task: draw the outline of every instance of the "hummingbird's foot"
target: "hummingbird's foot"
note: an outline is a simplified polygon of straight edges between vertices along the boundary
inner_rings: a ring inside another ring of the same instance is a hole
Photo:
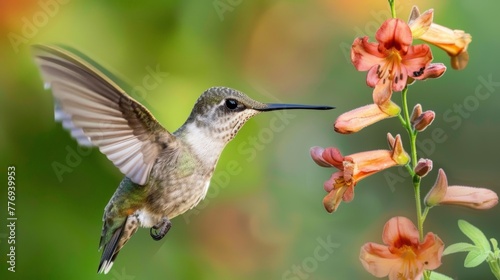
[[[157,241],[161,240],[168,232],[172,225],[171,221],[166,217],[163,217],[161,222],[157,224],[150,229],[150,234],[153,239]]]

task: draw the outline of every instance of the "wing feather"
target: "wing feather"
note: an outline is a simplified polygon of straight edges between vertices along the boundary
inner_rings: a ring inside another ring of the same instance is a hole
[[[96,146],[128,177],[135,183],[142,185],[146,183],[153,165],[162,149],[166,148],[174,140],[174,136],[163,128],[145,107],[127,95],[119,86],[97,69],[74,54],[62,48],[53,46],[38,45],[34,47],[35,53],[35,60],[40,67],[45,84],[51,87],[55,101],[54,116],[56,121],[62,122],[64,128],[70,131],[72,137],[76,139],[80,145]]]

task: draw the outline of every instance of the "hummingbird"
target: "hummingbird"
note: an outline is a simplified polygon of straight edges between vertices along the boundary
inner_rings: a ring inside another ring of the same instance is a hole
[[[161,240],[172,226],[171,220],[194,207],[205,197],[218,160],[224,148],[250,118],[262,112],[289,109],[329,110],[335,107],[288,104],[262,103],[250,98],[242,92],[226,87],[211,87],[201,94],[184,124],[172,133],[165,129],[145,107],[131,97],[109,77],[82,57],[65,48],[53,45],[34,45],[33,49],[34,59],[39,67],[46,89],[51,89],[54,100],[54,116],[80,145],[97,147],[125,176],[104,209],[102,229],[99,246],[102,253],[97,272],[105,274],[109,272],[119,252],[139,227],[149,228],[151,237],[155,240]]]

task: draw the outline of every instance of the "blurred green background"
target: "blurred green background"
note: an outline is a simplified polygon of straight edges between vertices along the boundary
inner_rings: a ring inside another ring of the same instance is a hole
[[[320,0],[316,1],[262,1],[228,0],[192,1],[2,0],[0,4],[0,141],[1,166],[0,217],[1,279],[366,279],[371,277],[362,267],[358,257],[360,246],[369,241],[380,243],[383,225],[391,216],[404,215],[415,221],[413,193],[409,180],[393,169],[366,179],[357,185],[355,199],[349,204],[343,203],[335,214],[328,215],[322,206],[323,184],[333,170],[317,167],[309,157],[310,146],[338,146],[344,154],[386,147],[385,135],[389,131],[407,136],[396,118],[384,121],[353,135],[337,135],[331,125],[340,113],[371,102],[371,89],[365,86],[365,73],[357,72],[348,59],[349,48],[355,36],[372,35],[389,14],[387,1]],[[173,131],[184,122],[198,96],[211,85],[237,88],[259,101],[335,105],[337,110],[324,112],[307,111],[260,115],[249,121],[222,154],[206,199],[195,209],[173,220],[173,229],[158,243],[150,238],[148,230],[141,229],[121,252],[111,272],[105,276],[95,274],[101,253],[97,251],[103,209],[123,176],[98,150],[79,149],[75,141],[54,120],[51,94],[43,89],[42,81],[31,57],[29,46],[35,43],[62,43],[78,49],[127,82],[130,94],[147,106],[166,128]],[[435,168],[423,182],[423,193],[434,183],[437,167],[446,169],[450,184],[488,187],[500,193],[499,173],[500,101],[499,37],[498,32],[500,2],[492,0],[477,2],[463,0],[431,1],[406,1],[397,1],[399,17],[406,19],[412,5],[419,5],[421,11],[435,7],[435,22],[472,33],[473,41],[469,48],[470,62],[464,71],[448,70],[442,78],[415,84],[410,90],[409,102],[437,111],[435,123],[420,135],[423,155],[432,159]],[[448,244],[467,240],[458,230],[457,220],[463,218],[482,229],[490,237],[500,238],[500,206],[486,212],[452,207],[437,207],[430,212],[424,229],[436,233]],[[16,273],[7,272],[7,244],[7,166],[16,166]],[[445,257],[438,271],[459,279],[491,279],[487,264],[471,269],[463,269],[464,253]],[[482,80],[493,80],[495,85],[480,90],[488,97],[480,101],[474,94]],[[441,143],[430,141],[433,129],[443,129],[447,139]],[[443,52],[433,47],[434,60],[449,65],[449,57]],[[156,70],[155,86],[146,85],[143,80]],[[59,178],[53,168],[59,164],[69,167]],[[404,183],[388,184],[388,177],[404,178]],[[460,115],[456,106],[468,108]],[[453,122],[444,118],[445,114],[456,118]],[[334,243],[328,249],[321,246],[327,242]],[[283,129],[271,129],[275,123]],[[392,98],[400,103],[398,93]]]

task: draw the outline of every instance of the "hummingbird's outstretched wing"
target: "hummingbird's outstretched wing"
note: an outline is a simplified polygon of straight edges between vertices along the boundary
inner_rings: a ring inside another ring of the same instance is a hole
[[[42,45],[35,45],[34,50],[34,56],[41,70],[43,78],[47,86],[51,88],[55,101],[55,119],[62,122],[64,127],[70,131],[72,136],[82,145],[92,145],[96,146],[128,177],[135,183],[141,185],[145,184],[154,163],[161,150],[165,148],[173,140],[174,136],[164,129],[146,108],[130,97],[114,82],[100,71],[74,54],[58,47]]]

